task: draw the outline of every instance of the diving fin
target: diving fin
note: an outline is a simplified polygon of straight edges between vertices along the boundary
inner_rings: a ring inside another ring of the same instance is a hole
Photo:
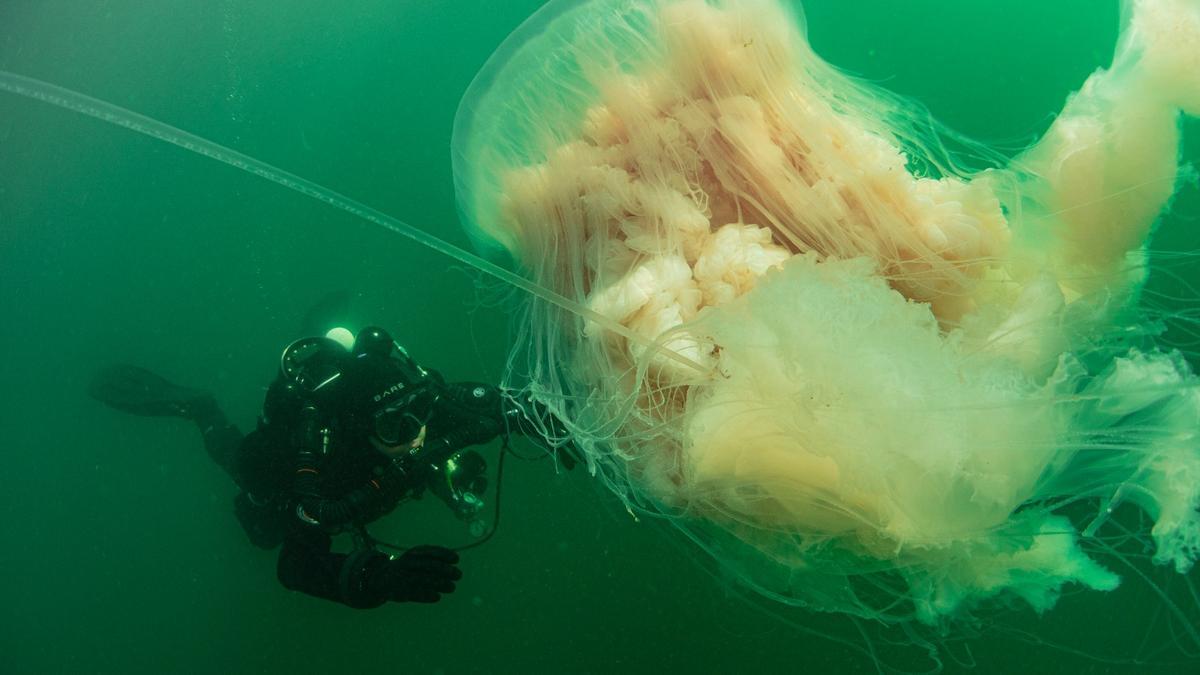
[[[140,416],[172,416],[194,419],[216,405],[212,395],[204,391],[175,385],[164,378],[141,367],[124,364],[117,364],[99,371],[93,378],[88,387],[88,392],[91,397],[117,410]]]

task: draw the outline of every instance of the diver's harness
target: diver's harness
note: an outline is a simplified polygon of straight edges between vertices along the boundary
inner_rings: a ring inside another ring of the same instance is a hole
[[[442,473],[445,483],[431,480],[431,487],[461,520],[468,522],[477,540],[456,550],[478,546],[490,539],[499,524],[499,502],[505,457],[510,451],[507,424],[501,433],[502,444],[496,475],[496,502],[491,527],[486,529],[478,517],[485,504],[476,491],[457,484],[458,457],[471,438],[470,429],[459,429],[392,458],[380,473],[362,486],[339,498],[322,497],[319,482],[321,464],[332,448],[333,429],[323,422],[321,412],[311,395],[340,377],[340,372],[310,372],[305,363],[327,348],[323,338],[305,338],[288,345],[281,359],[281,374],[285,380],[282,393],[300,406],[291,442],[296,449],[291,498],[285,507],[304,524],[333,533],[351,531],[357,548],[384,547],[402,551],[407,549],[374,538],[366,530],[366,522],[391,510],[399,501],[417,496],[426,487],[423,483],[430,472]]]

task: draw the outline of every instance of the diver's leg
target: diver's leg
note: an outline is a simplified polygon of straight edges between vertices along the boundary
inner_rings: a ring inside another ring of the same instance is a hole
[[[211,459],[227,473],[236,482],[241,483],[241,478],[236,460],[238,450],[244,437],[238,428],[234,425],[226,423],[225,425],[217,427],[201,427],[202,436],[206,450]]]
[[[207,452],[216,463],[237,481],[236,455],[243,437],[240,431],[228,421],[211,394],[205,391],[178,385],[144,368],[125,364],[118,364],[99,371],[89,384],[88,391],[92,397],[110,407],[133,415],[159,417],[177,417],[193,421],[201,432]]]
[[[188,417],[196,424],[201,433],[205,448],[210,458],[237,482],[241,484],[241,479],[237,457],[244,438],[242,433],[234,424],[230,423],[213,398],[209,396],[199,402],[190,409]]]

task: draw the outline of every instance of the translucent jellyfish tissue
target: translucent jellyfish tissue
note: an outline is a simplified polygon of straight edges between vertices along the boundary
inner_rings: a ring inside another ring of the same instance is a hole
[[[576,304],[576,312],[538,298],[530,300],[511,375],[565,419],[593,471],[633,510],[665,516],[753,589],[781,602],[892,622],[940,625],[1008,595],[1045,611],[1068,584],[1112,590],[1120,578],[1086,550],[1118,505],[1143,511],[1156,562],[1186,573],[1200,552],[1200,389],[1185,354],[1162,346],[1160,313],[1144,301],[1143,287],[1156,259],[1146,241],[1190,170],[1179,162],[1180,116],[1200,114],[1200,1],[1128,0],[1113,64],[1090,75],[1038,143],[984,170],[960,167],[941,141],[952,136],[905,99],[838,72],[810,49],[798,10],[775,0],[558,0],[531,18],[493,56],[464,99],[455,128],[455,176],[462,219],[480,248],[510,257],[525,275]],[[959,138],[980,157],[999,156]]]

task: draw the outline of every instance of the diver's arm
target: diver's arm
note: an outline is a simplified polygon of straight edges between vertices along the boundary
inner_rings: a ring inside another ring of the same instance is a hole
[[[498,418],[502,414],[503,396],[499,387],[490,384],[477,382],[443,383],[439,390],[439,402],[443,405],[459,410],[455,413],[450,410],[450,414],[460,414],[464,412],[471,414]]]
[[[579,451],[570,440],[570,435],[562,421],[543,404],[526,396],[517,399],[504,395],[498,386],[474,382],[445,384],[441,400],[445,405],[439,412],[438,417],[451,417],[454,431],[449,434],[432,434],[431,442],[443,444],[442,452],[447,456],[467,446],[488,442],[501,435],[516,434],[525,437],[554,457],[567,470],[573,469],[579,458]]]
[[[331,552],[332,539],[329,534],[315,528],[296,528],[284,540],[277,562],[277,574],[280,582],[285,588],[341,603],[357,608],[369,608],[384,604],[382,599],[369,597],[361,591],[361,586],[350,582],[350,566],[346,565],[348,555]],[[347,568],[346,581],[342,584],[343,568]]]
[[[443,383],[439,388],[439,398],[427,436],[419,452],[420,459],[428,464],[440,462],[469,446],[487,443],[506,431],[502,412],[503,398],[497,386],[477,382]]]
[[[277,576],[285,588],[361,609],[375,608],[389,601],[437,602],[443,594],[452,592],[461,574],[457,567],[458,556],[452,551],[438,547],[415,547],[396,559],[368,548],[349,554],[331,552],[332,541],[330,535],[313,528],[300,528],[288,535],[281,549],[277,565]]]
[[[431,462],[438,462],[469,446],[488,442],[496,438],[505,430],[500,420],[487,417],[476,417],[456,423],[453,428],[427,438],[421,449],[421,456],[430,458]]]
[[[397,463],[389,463],[380,475],[369,480],[362,486],[336,499],[325,498],[309,490],[297,492],[293,507],[296,517],[305,524],[331,531],[337,531],[356,523],[368,522],[388,512],[419,484]]]

